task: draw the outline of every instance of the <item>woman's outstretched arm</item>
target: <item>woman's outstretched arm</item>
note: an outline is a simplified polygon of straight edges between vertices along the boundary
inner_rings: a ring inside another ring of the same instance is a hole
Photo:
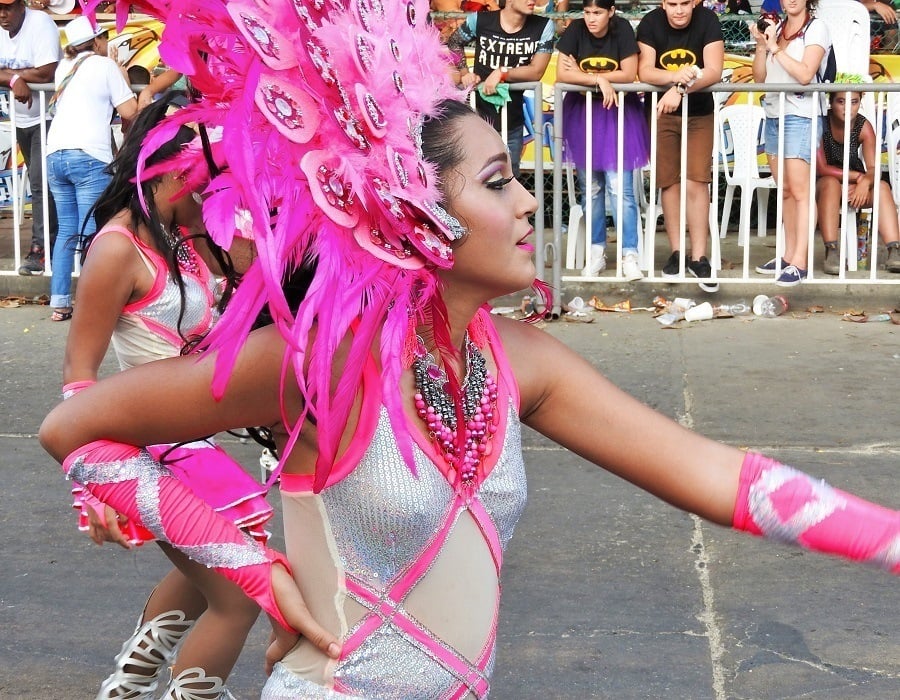
[[[526,325],[501,320],[500,325],[512,367],[520,383],[522,421],[551,439],[668,502],[717,523],[783,542],[860,561],[900,574],[900,511],[884,508],[838,490],[799,471],[755,453],[747,453],[709,439],[683,427],[616,388],[580,356],[550,336]]]

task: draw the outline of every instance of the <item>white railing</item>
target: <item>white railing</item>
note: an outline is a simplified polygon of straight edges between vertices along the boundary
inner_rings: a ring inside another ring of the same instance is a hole
[[[774,85],[718,83],[705,91],[716,93],[710,217],[710,256],[714,278],[724,284],[739,282],[762,285],[773,285],[773,278],[755,275],[752,267],[773,257],[772,251],[764,252],[747,236],[740,261],[732,260],[735,268],[723,271],[720,266],[719,183],[722,176],[719,155],[720,135],[719,112],[728,96],[739,93],[738,102],[755,103],[755,96],[763,92],[790,93],[820,93],[869,91],[862,111],[872,124],[882,146],[876,160],[876,183],[880,178],[885,157],[889,167],[898,160],[896,132],[900,124],[900,107],[888,109],[889,96],[900,92],[900,84],[884,83],[859,85],[853,84]],[[576,269],[562,273],[564,191],[567,182],[563,171],[572,165],[565,163],[563,149],[563,98],[566,92],[573,91],[585,93],[590,115],[590,101],[595,98],[593,92],[577,85],[557,84],[554,92],[553,139],[553,238],[545,246],[554,266],[554,277],[565,281],[623,281],[620,268],[612,269],[599,278],[583,278]],[[812,140],[811,149],[809,243],[807,284],[900,284],[900,276],[878,269],[878,207],[880,194],[876,186],[871,220],[872,242],[869,252],[869,271],[849,274],[842,269],[838,276],[817,274],[814,263],[815,239],[815,193],[817,140]],[[655,118],[650,120],[650,159],[648,175],[649,185],[644,211],[645,222],[643,243],[642,268],[648,273],[644,280],[653,283],[697,283],[696,277],[685,277],[683,263],[678,278],[662,278],[655,261],[655,243],[657,215],[655,171],[657,134]],[[647,84],[614,85],[618,93],[619,131],[621,140],[625,92],[643,92],[649,103],[649,112],[654,115],[660,89]],[[842,263],[857,252],[847,243],[856,241],[855,231],[848,235],[849,209],[847,201],[848,172],[845,164],[843,176],[842,213],[840,252]],[[782,182],[777,188],[775,256],[781,256],[784,244],[782,226]],[[686,226],[685,189],[681,188],[681,214],[679,222],[680,252],[686,249]],[[687,121],[682,119],[681,181],[686,180]],[[589,256],[591,216],[586,214],[583,248]],[[890,172],[896,201],[900,201],[900,180],[894,167]],[[849,120],[846,125],[844,163],[849,163]],[[622,172],[620,159],[617,181],[622,184],[629,173]],[[757,150],[757,138],[746,140],[746,146]],[[586,152],[591,153],[591,139],[589,131],[586,135]],[[686,114],[689,95],[682,102],[682,115]],[[620,208],[622,200],[620,183],[616,199]],[[780,115],[784,113],[784,97],[779,100]],[[783,163],[782,148],[779,144],[778,163]],[[621,248],[621,234],[617,231],[617,245]],[[819,100],[810,100],[814,109]],[[892,105],[900,102],[891,98]],[[590,207],[590,196],[585,201]],[[565,235],[578,235],[570,231]]]
[[[564,117],[562,106],[564,94],[569,91],[586,92],[588,101],[595,97],[582,86],[559,84],[554,89],[553,140],[551,144],[553,176],[552,236],[546,236],[544,226],[544,119],[542,82],[509,84],[511,90],[533,91],[533,113],[534,191],[538,205],[535,221],[536,266],[540,272],[548,261],[552,267],[551,283],[558,295],[563,281],[587,281],[575,270],[563,271],[563,194],[565,185],[562,125]],[[740,260],[732,260],[734,268],[722,271],[719,262],[719,183],[721,176],[718,155],[720,134],[718,113],[725,99],[714,99],[716,107],[710,218],[710,257],[717,280],[722,284],[737,283],[772,285],[772,278],[753,274],[753,266],[774,256],[765,251],[748,236]],[[872,242],[869,253],[869,270],[847,274],[842,268],[838,276],[826,276],[817,271],[814,263],[815,239],[815,217],[811,215],[809,229],[809,276],[805,284],[862,284],[869,285],[900,284],[900,277],[878,269],[878,243],[879,189],[875,188],[871,222]],[[654,118],[650,124],[651,146],[648,174],[649,194],[645,201],[641,264],[647,275],[644,280],[654,283],[697,283],[695,278],[682,275],[674,279],[661,277],[655,259],[657,211],[655,177],[656,155],[656,126]],[[900,93],[900,84],[878,83],[862,86],[873,90],[867,96],[868,109],[866,113],[882,143],[886,137],[888,166],[898,160],[896,139],[889,138],[900,128],[900,107],[888,109],[888,103],[900,105],[900,99],[892,99],[893,94]],[[706,90],[723,97],[740,93],[739,102],[754,103],[755,95],[764,91],[786,93],[859,91],[861,85],[772,85],[719,83]],[[15,274],[23,258],[21,242],[24,222],[21,215],[22,179],[15,176],[15,117],[11,109],[10,140],[13,211],[13,259],[10,266],[0,270],[0,274]],[[851,245],[856,235],[848,235],[847,171],[845,167],[842,202],[842,230],[839,238],[841,262],[855,254]],[[623,128],[623,97],[626,92],[643,92],[654,114],[659,89],[646,84],[615,85],[619,98],[619,133]],[[782,185],[777,188],[775,256],[780,255],[784,242],[781,232],[782,210]],[[686,218],[684,188],[679,225],[680,251],[686,250]],[[33,86],[44,115],[50,85]],[[812,152],[810,207],[815,208],[815,151]],[[618,265],[597,280],[624,282]],[[900,181],[893,182],[900,167],[891,172],[895,198],[900,202]],[[585,250],[590,251],[590,216],[586,216]],[[686,123],[683,119],[682,156],[689,146],[685,137]],[[44,177],[44,216],[47,221],[48,196]],[[849,138],[845,135],[844,163],[848,163]],[[685,179],[686,158],[681,157],[682,180]],[[46,150],[46,132],[42,128],[41,147]],[[880,172],[885,154],[884,149],[876,164]],[[624,182],[620,161],[618,183]],[[501,123],[506,125],[506,116],[501,109]],[[622,207],[622,196],[617,196],[617,207]],[[617,246],[621,246],[621,235],[617,235]],[[690,96],[681,104],[684,111]],[[783,97],[779,109],[785,109]],[[49,250],[49,241],[45,241],[45,249]],[[756,148],[751,139],[749,147]]]
[[[24,205],[26,197],[25,189],[28,187],[25,167],[19,168],[16,135],[17,124],[13,96],[7,91],[5,107],[10,120],[2,125],[8,126],[7,140],[0,141],[0,153],[8,153],[9,169],[2,171],[8,174],[9,182],[5,187],[9,194],[9,204],[13,213],[13,256],[11,269],[0,269],[0,274],[15,274],[22,260],[21,234],[24,222]],[[49,222],[49,199],[46,172],[46,150],[47,146],[46,107],[48,99],[55,89],[53,84],[30,84],[33,94],[33,98],[39,102],[41,119],[40,136],[41,152],[44,166],[42,182],[43,204],[43,222]],[[49,227],[45,225],[44,232],[44,247],[47,252],[46,271],[50,275],[49,254],[50,248]]]

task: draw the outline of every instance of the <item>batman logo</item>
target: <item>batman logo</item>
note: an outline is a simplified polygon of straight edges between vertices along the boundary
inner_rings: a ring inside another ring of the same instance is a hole
[[[685,66],[697,65],[697,56],[692,51],[682,48],[673,49],[661,55],[659,59],[660,66],[666,70],[672,71],[676,71]]]
[[[594,56],[583,59],[578,63],[582,71],[589,73],[598,73],[614,71],[619,69],[619,62],[611,58],[600,56]]]

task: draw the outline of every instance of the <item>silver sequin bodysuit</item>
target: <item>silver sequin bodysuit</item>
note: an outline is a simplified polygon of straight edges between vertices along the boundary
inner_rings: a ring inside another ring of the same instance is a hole
[[[443,462],[423,436],[416,433],[415,476],[402,458],[386,409],[378,404],[360,416],[360,433],[369,436],[354,456],[352,446],[336,466],[328,485],[318,496],[311,492],[309,478],[284,475],[282,489],[288,556],[296,564],[297,580],[315,618],[338,633],[343,649],[341,660],[331,663],[303,642],[277,666],[261,696],[268,700],[279,698],[486,698],[494,658],[501,558],[526,501],[526,487],[515,391],[499,357],[500,425],[484,464],[486,476],[472,489],[453,487]]]

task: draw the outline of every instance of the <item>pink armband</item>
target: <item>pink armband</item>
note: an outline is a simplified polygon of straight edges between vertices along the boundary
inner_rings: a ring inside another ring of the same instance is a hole
[[[197,496],[145,450],[132,446],[101,440],[83,446],[68,456],[63,464],[63,471],[101,503],[108,505],[135,524],[149,531],[157,540],[167,542],[194,560],[214,570],[241,587],[245,594],[287,629],[293,631],[276,605],[271,589],[271,566],[278,562],[291,571],[284,555],[263,546]]]
[[[13,74],[13,76],[9,79],[9,83],[8,84],[10,88],[13,88],[17,81],[21,79],[21,76],[17,74]]]
[[[733,520],[734,528],[785,543],[795,544],[808,549],[844,557],[876,566],[900,575],[900,512],[871,503],[853,495],[833,488],[823,481],[814,479],[800,471],[751,451],[744,458]]]
[[[95,384],[97,380],[81,380],[64,384],[62,391],[62,396],[65,401],[84,389]]]

